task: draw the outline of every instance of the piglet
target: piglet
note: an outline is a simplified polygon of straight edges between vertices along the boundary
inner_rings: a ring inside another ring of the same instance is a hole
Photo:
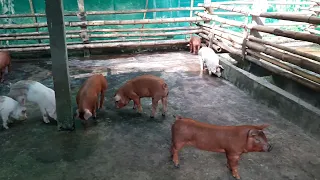
[[[8,124],[13,122],[9,119],[10,117],[17,120],[27,120],[26,107],[22,106],[15,100],[9,97],[5,96],[0,96],[0,115],[3,122],[3,126],[5,129],[9,129]]]
[[[200,74],[202,75],[205,66],[208,70],[210,76],[212,73],[219,77],[220,77],[224,69],[219,63],[219,57],[214,51],[214,50],[208,47],[202,47],[199,51],[198,55],[200,66]]]
[[[55,94],[54,90],[51,89],[36,81],[28,80],[22,80],[15,83],[10,86],[10,91],[8,94],[8,96],[18,101],[20,104],[25,105],[26,101],[29,101],[37,104],[39,107],[43,117],[43,121],[46,123],[50,123],[48,116],[54,119],[55,120],[57,120],[56,107]]]
[[[226,153],[228,167],[232,172],[233,177],[240,179],[238,172],[238,162],[240,158],[241,154],[249,152],[271,152],[272,146],[268,142],[267,138],[262,130],[270,125],[258,125],[256,126],[252,125],[230,126],[221,126],[213,125],[201,122],[188,118],[184,118],[180,116],[176,116],[175,121],[171,128],[172,134],[172,144],[171,149],[172,159],[176,167],[179,167],[178,151],[186,145],[193,146],[201,150],[216,152]]]
[[[152,118],[154,118],[158,104],[158,102],[161,98],[163,109],[162,116],[165,116],[167,109],[167,99],[169,92],[168,86],[164,80],[156,76],[150,75],[143,75],[134,78],[128,81],[121,87],[115,92],[114,99],[116,108],[121,108],[125,106],[133,99],[134,105],[133,109],[138,108],[138,112],[142,114],[142,107],[140,103],[140,98],[147,97],[152,97],[152,112],[150,116]]]
[[[0,51],[0,82],[3,82],[4,80],[4,75],[7,69],[7,72],[10,72],[11,70],[11,58],[9,52],[4,51]]]
[[[198,52],[201,46],[201,40],[200,38],[196,36],[192,36],[189,42],[189,46],[190,52],[191,53],[198,55]]]
[[[96,110],[97,108],[101,109],[103,105],[104,101],[104,94],[107,89],[108,86],[106,78],[101,74],[95,74],[88,78],[83,84],[79,90],[77,96],[76,95],[76,100],[78,108],[76,111],[76,117],[81,119],[84,120],[88,120],[92,115],[95,119],[96,117]],[[100,105],[99,102],[99,94],[100,96]]]

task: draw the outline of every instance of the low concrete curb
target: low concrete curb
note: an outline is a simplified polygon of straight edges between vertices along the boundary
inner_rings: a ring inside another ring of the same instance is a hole
[[[263,79],[256,76],[244,70],[237,67],[230,62],[229,58],[227,59],[225,55],[220,55],[220,61],[225,70],[222,74],[222,77],[235,85],[239,88],[247,92],[256,99],[265,103],[279,110],[280,114],[302,128],[306,133],[320,139],[320,110],[301,99],[287,92]]]

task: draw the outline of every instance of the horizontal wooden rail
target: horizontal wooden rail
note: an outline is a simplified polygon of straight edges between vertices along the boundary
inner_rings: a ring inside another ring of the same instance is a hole
[[[109,43],[103,43],[87,44],[83,44],[69,45],[68,44],[67,49],[74,49],[72,50],[88,48],[86,49],[97,48],[118,48],[139,47],[143,46],[144,47],[165,46],[169,45],[173,46],[178,45],[186,45],[188,44],[188,40],[158,40],[160,41],[155,41],[135,42],[129,42]],[[51,46],[44,46],[42,47],[38,47],[18,48],[12,48],[0,49],[0,51],[21,52],[40,51],[45,50],[49,50]]]
[[[129,10],[111,11],[86,11],[85,14],[88,15],[103,15],[122,14],[128,14],[141,13],[154,12],[158,12],[183,11],[200,10],[204,10],[204,8],[202,7],[192,7],[194,8],[186,7],[180,7],[178,8],[166,8],[148,9],[143,9]],[[18,14],[4,15],[0,15],[0,18],[13,18],[32,17],[46,17],[46,14],[44,13],[37,13],[33,14]],[[78,12],[68,12],[64,13],[64,16],[77,16],[78,14]]]
[[[85,21],[81,22],[79,21],[75,22],[69,21],[71,22],[65,22],[65,26],[75,27],[80,26],[93,26],[114,25],[125,25],[146,24],[157,24],[168,23],[189,22],[194,22],[203,21],[203,19],[198,17],[185,17],[183,18],[173,18],[153,19],[133,20],[122,20],[92,21]],[[47,27],[47,23],[34,23],[32,24],[0,24],[0,29],[15,29],[34,28]]]
[[[93,32],[134,32],[153,31],[168,31],[187,30],[196,30],[201,28],[199,27],[172,27],[170,28],[140,28],[114,29],[98,29],[82,30],[72,30],[66,31],[66,34],[72,34],[84,32],[92,33]],[[0,34],[0,37],[10,37],[27,36],[47,35],[50,33],[48,32],[28,32],[26,33],[14,33]]]
[[[128,39],[124,38],[117,39],[105,40],[96,40],[90,41],[91,44],[100,43],[106,43],[123,42],[141,41],[159,40],[165,40],[168,38],[164,37],[151,37],[149,38],[139,38],[131,39],[133,38]],[[15,44],[0,46],[0,49],[13,48],[21,48],[34,47],[38,47],[49,46],[49,44],[47,43],[42,43],[40,44]],[[67,42],[67,45],[78,44],[83,44],[83,42],[82,41],[78,41],[76,42]]]
[[[89,37],[92,38],[102,38],[121,37],[142,37],[161,36],[173,36],[177,35],[194,34],[204,31],[199,29],[199,30],[180,31],[173,32],[169,32],[151,33],[120,33],[102,34],[90,34]],[[20,40],[39,39],[49,39],[49,38],[48,34],[47,36],[26,36],[8,37],[4,37],[0,38],[0,40]],[[80,35],[66,35],[66,38],[70,38],[72,39],[77,38],[81,38]]]

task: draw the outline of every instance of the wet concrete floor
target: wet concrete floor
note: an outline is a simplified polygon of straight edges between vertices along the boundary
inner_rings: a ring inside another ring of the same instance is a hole
[[[201,180],[211,179],[218,180],[226,180],[233,179],[226,166],[226,156],[222,153],[201,151],[191,147],[185,147],[180,152],[180,168],[176,170],[170,160],[171,126],[174,120],[172,115],[177,114],[213,124],[224,125],[256,124],[267,123],[272,125],[266,129],[266,135],[275,146],[272,152],[266,153],[249,153],[242,156],[239,171],[242,179],[251,180],[261,179],[266,180],[311,180],[320,179],[320,145],[319,141],[303,133],[302,129],[279,116],[277,110],[257,102],[247,94],[226,81],[215,77],[209,77],[206,73],[203,78],[198,76],[199,67],[197,57],[186,52],[173,52],[120,56],[122,57],[99,57],[88,60],[70,59],[71,88],[73,93],[72,98],[75,106],[75,95],[80,85],[90,73],[105,73],[109,84],[109,88],[106,93],[106,102],[103,109],[98,114],[97,123],[92,123],[86,130],[77,119],[76,130],[72,132],[58,132],[54,121],[49,124],[44,124],[38,107],[29,103],[28,108],[29,120],[12,124],[9,130],[0,129],[0,179],[21,180],[83,180],[129,180],[159,180],[184,179]],[[132,110],[132,102],[124,109],[116,110],[113,106],[111,99],[116,89],[129,79],[147,73],[156,75],[165,79],[170,87],[168,113],[165,118],[161,117],[161,103],[158,108],[158,113],[155,119],[150,119],[151,107],[151,99],[142,99],[144,113],[140,115]],[[13,63],[13,70],[7,82],[13,83],[22,79],[29,79],[36,80],[52,88],[52,80],[49,62],[31,62],[29,63]],[[0,88],[0,94],[5,95],[10,89],[3,83]]]

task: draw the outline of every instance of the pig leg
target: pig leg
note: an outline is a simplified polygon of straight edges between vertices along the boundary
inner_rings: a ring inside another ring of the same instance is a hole
[[[50,123],[50,120],[49,119],[46,111],[45,108],[41,107],[40,106],[40,110],[41,112],[43,117],[43,121],[46,123]]]
[[[140,97],[138,95],[134,94],[132,94],[130,98],[131,99],[134,101],[134,106],[138,107],[138,112],[141,113],[142,113],[142,107],[140,103]]]
[[[6,129],[9,129],[8,124],[7,126],[8,122],[8,118],[9,120],[8,115],[4,115],[4,113],[1,118],[2,118],[3,123],[3,127]]]
[[[180,167],[179,163],[179,159],[178,154],[179,150],[186,144],[184,143],[173,143],[171,147],[172,159],[173,162],[175,167],[178,168]]]
[[[156,112],[157,106],[158,108],[158,103],[160,99],[156,97],[157,98],[152,98],[152,113],[150,117],[153,118],[154,118]]]
[[[232,176],[237,179],[240,179],[240,177],[238,173],[238,162],[240,158],[240,156],[238,155],[228,155],[227,153],[228,167],[232,172]]]
[[[103,105],[104,101],[104,91],[101,91],[100,98],[100,104],[99,109],[101,109]],[[97,107],[98,107],[98,106],[97,105]]]
[[[193,53],[193,47],[192,43],[189,43],[190,54],[191,53]]]
[[[163,111],[162,116],[165,116],[167,109],[167,97],[164,97],[161,99],[162,103],[162,109]]]
[[[4,70],[0,69],[0,82],[3,82],[4,80],[3,75],[3,71]]]

